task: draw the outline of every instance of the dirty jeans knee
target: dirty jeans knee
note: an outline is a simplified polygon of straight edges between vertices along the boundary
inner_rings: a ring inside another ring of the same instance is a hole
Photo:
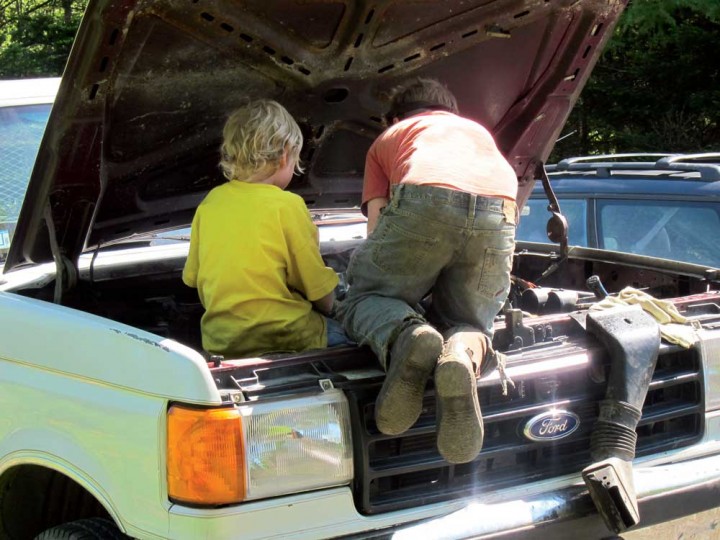
[[[404,329],[413,324],[425,323],[425,319],[403,301],[375,295],[365,295],[361,297],[347,297],[339,306],[338,315],[348,336],[362,346],[369,346],[376,355],[383,369],[387,369],[388,353],[393,341]]]
[[[396,200],[383,213],[375,230],[353,253],[347,271],[348,290],[344,299],[339,305],[337,314],[349,336],[361,345],[367,345],[374,351],[383,367],[387,368],[388,351],[393,341],[404,329],[413,324],[422,324],[427,322],[416,308],[434,281],[434,276],[426,264],[418,265],[417,260],[418,256],[427,257],[427,244],[436,242],[431,230],[418,235],[415,231],[424,229],[420,224],[421,216],[395,213]]]

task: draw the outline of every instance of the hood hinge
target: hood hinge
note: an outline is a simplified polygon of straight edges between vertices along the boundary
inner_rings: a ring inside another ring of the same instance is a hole
[[[560,244],[561,260],[567,259],[568,253],[568,224],[567,220],[561,211],[559,202],[552,188],[543,163],[539,160],[536,165],[536,178],[539,177],[542,181],[544,190],[549,202],[548,211],[552,214],[547,224],[547,236],[553,242]]]

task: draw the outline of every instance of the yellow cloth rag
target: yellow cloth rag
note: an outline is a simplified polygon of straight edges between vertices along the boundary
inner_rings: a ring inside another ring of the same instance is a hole
[[[662,338],[671,343],[680,345],[685,348],[691,348],[699,339],[696,331],[701,328],[699,322],[691,320],[679,313],[673,302],[657,299],[642,291],[631,287],[626,287],[615,296],[608,296],[590,307],[591,310],[601,310],[621,306],[638,305],[646,312],[655,318],[659,325]]]

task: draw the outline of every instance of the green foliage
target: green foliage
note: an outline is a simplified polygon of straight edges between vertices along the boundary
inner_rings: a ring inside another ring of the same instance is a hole
[[[0,0],[0,78],[7,79],[61,75],[84,9],[88,0]]]
[[[714,0],[632,0],[618,28],[620,34],[629,29],[647,35],[659,32],[663,32],[667,29],[675,27],[679,23],[676,19],[678,12],[682,11],[703,14],[709,21],[720,22],[720,3]]]
[[[716,0],[637,0],[628,7],[569,119],[564,133],[576,132],[557,143],[549,160],[554,161],[572,155],[580,155],[625,152],[699,152],[720,149],[720,67],[715,54],[720,36],[720,3]]]

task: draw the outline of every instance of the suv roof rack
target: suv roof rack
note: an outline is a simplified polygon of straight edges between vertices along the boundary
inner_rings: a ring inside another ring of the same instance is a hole
[[[610,176],[613,170],[646,170],[650,169],[666,171],[683,172],[699,172],[701,180],[712,181],[720,181],[720,153],[675,154],[669,153],[626,153],[624,154],[612,154],[566,158],[554,165],[549,165],[545,168],[548,172],[571,171],[596,171],[596,176]],[[641,160],[644,158],[659,158],[651,161]]]

